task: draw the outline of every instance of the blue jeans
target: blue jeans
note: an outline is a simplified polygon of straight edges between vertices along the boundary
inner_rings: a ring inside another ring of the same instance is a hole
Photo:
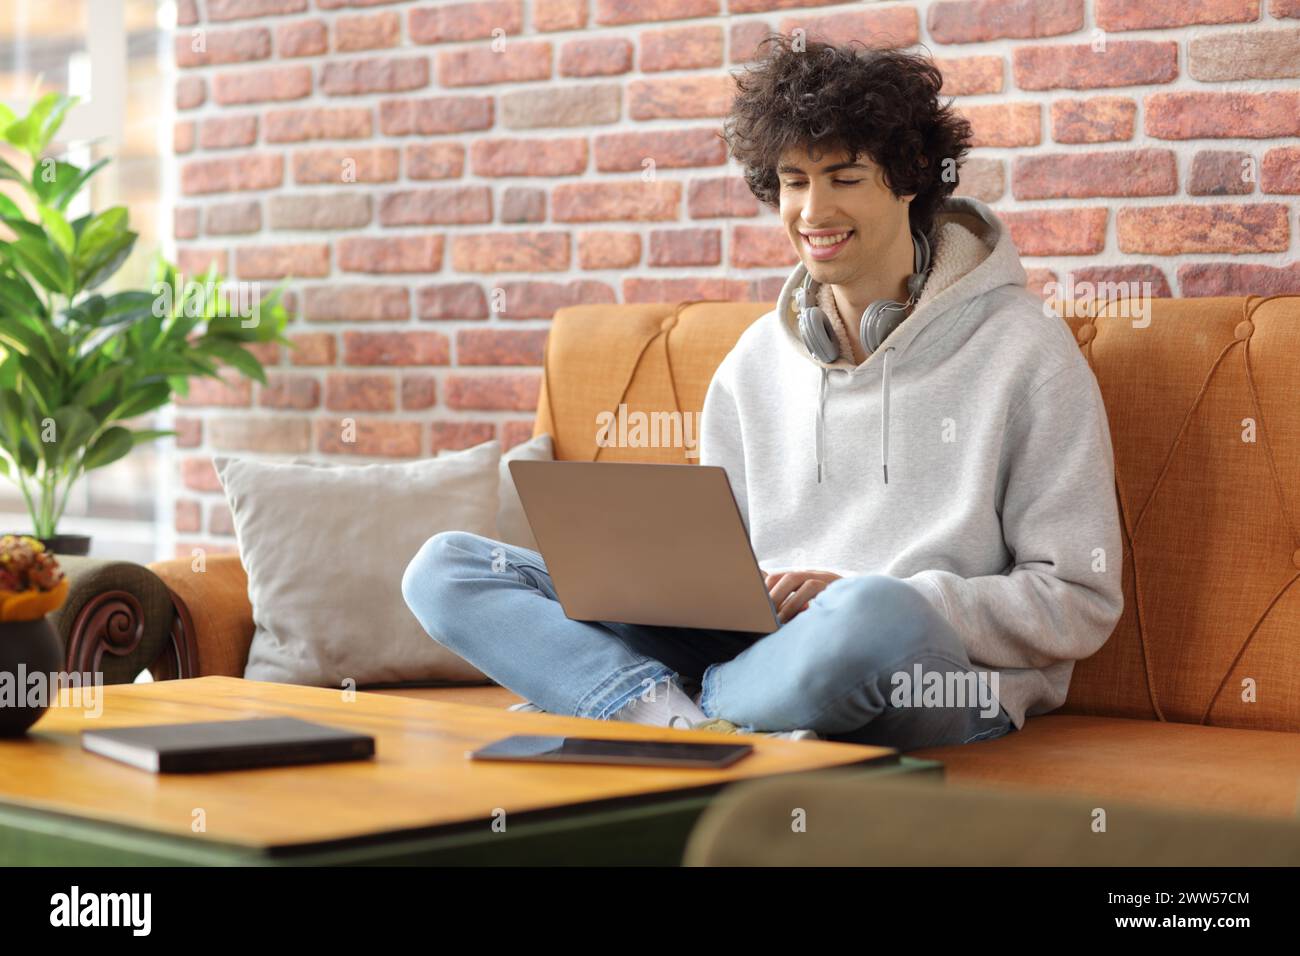
[[[799,614],[771,634],[572,620],[565,615],[539,553],[466,532],[448,531],[431,537],[408,565],[401,586],[406,602],[430,636],[502,685],[551,713],[605,720],[661,680],[673,677],[686,692],[702,691],[699,707],[709,716],[727,719],[744,731],[810,729],[831,740],[888,746],[903,751],[999,737],[1015,726],[995,698],[964,696],[965,705],[945,706],[957,697],[923,702],[919,692],[896,699],[895,690],[905,675],[970,681],[976,673],[956,632],[913,586],[885,574],[835,579]]]

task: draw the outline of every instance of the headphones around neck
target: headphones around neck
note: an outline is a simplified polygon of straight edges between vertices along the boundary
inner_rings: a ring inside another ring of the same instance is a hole
[[[860,335],[864,348],[874,353],[888,337],[905,319],[909,310],[915,303],[924,285],[931,261],[930,243],[922,232],[914,230],[912,236],[914,251],[914,270],[907,280],[909,297],[905,303],[890,299],[875,300],[863,312],[860,323]],[[796,306],[799,312],[798,328],[802,342],[814,357],[828,365],[840,357],[840,350],[831,321],[827,315],[815,302],[820,284],[812,279],[811,273],[806,273],[800,287],[795,290]]]

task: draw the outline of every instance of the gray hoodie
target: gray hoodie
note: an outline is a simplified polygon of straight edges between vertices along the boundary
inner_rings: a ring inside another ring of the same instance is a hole
[[[1006,228],[985,204],[969,198],[949,198],[936,221],[932,270],[913,313],[859,366],[846,356],[824,365],[805,349],[798,334],[793,292],[806,273],[801,262],[785,283],[775,308],[749,327],[716,370],[703,406],[699,462],[725,468],[763,570],[827,570],[843,575],[887,574],[910,582],[952,623],[976,668],[998,671],[998,697],[1018,729],[1028,716],[1053,710],[1064,702],[1074,661],[1097,652],[1122,614],[1122,547],[1109,427],[1097,382],[1067,325],[1025,288],[1026,275]]]

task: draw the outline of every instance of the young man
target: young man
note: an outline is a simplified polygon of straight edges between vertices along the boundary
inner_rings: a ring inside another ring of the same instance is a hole
[[[543,711],[725,730],[784,732],[912,749],[998,737],[1064,702],[1074,661],[1099,650],[1122,612],[1121,542],[1108,423],[1096,381],[1063,320],[1043,314],[1004,226],[985,204],[952,196],[970,127],[939,101],[940,75],[930,60],[914,55],[811,43],[803,50],[774,35],[773,48],[743,80],[724,130],[753,194],[776,209],[800,260],[770,312],[747,329],[716,371],[703,407],[699,462],[725,468],[783,626],[769,635],[570,621],[561,610],[539,554],[463,533],[437,534],[415,558],[402,583],[408,603],[431,635]]]

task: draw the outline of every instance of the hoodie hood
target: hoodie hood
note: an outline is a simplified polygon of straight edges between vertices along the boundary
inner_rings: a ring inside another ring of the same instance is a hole
[[[949,197],[941,207],[935,221],[932,259],[925,284],[910,314],[859,367],[843,351],[844,332],[855,337],[859,334],[859,317],[841,317],[825,307],[835,305],[829,287],[822,286],[817,299],[834,323],[844,328],[836,333],[841,345],[841,356],[826,364],[806,349],[799,334],[797,301],[794,294],[808,273],[802,260],[787,279],[779,295],[776,310],[785,341],[821,372],[817,407],[816,436],[817,477],[820,483],[824,461],[824,420],[830,374],[847,375],[858,370],[881,368],[881,458],[883,481],[888,482],[889,409],[890,367],[905,361],[911,344],[932,324],[988,292],[1006,285],[1024,287],[1028,279],[1008,231],[992,210],[982,201],[967,197]]]

